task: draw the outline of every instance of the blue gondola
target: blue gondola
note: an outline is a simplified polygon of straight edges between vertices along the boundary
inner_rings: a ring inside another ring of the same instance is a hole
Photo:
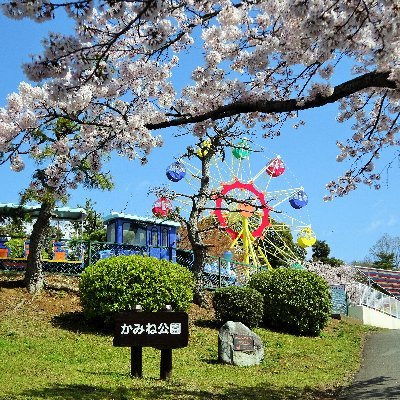
[[[184,178],[186,174],[186,170],[184,165],[178,161],[173,163],[166,169],[166,175],[169,180],[175,182],[177,182]]]
[[[289,202],[292,207],[296,209],[300,209],[308,204],[308,197],[306,193],[302,190],[299,191],[290,197]]]

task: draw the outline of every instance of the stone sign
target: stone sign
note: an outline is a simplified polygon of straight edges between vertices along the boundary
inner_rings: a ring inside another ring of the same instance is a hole
[[[220,328],[218,339],[218,356],[220,362],[241,366],[246,366],[259,365],[264,356],[264,349],[263,344],[259,336],[257,335],[241,322],[228,321]]]
[[[236,334],[233,338],[233,350],[238,351],[254,351],[254,339],[252,336],[246,335],[240,335]]]

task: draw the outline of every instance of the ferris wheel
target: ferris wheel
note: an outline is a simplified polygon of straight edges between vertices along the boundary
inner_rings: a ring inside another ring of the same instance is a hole
[[[254,151],[251,143],[247,138],[243,138],[232,144],[231,151],[227,154],[216,154],[211,160],[209,177],[212,188],[204,217],[212,217],[216,224],[229,236],[229,248],[242,263],[272,268],[271,264],[288,265],[298,265],[301,258],[302,249],[313,245],[316,239],[307,215],[304,211],[309,199],[302,186],[291,184],[285,176],[287,172],[283,159],[278,155],[265,159],[260,151]],[[203,141],[191,159],[180,159],[169,166],[166,173],[168,179],[176,184],[182,182],[197,191],[201,177],[201,160],[207,153],[211,145],[210,141]],[[169,210],[173,208],[168,198],[159,198],[155,203]],[[186,200],[177,198],[173,200],[180,202],[182,210],[188,209],[192,204]],[[255,159],[263,159],[262,166],[253,171]],[[295,238],[297,245],[292,244]]]

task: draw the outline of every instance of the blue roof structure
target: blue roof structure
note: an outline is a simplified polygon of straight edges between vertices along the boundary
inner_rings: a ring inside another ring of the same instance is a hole
[[[80,221],[85,219],[87,213],[85,209],[81,208],[56,207],[53,212],[52,219],[57,220]],[[36,218],[39,214],[40,209],[41,205],[26,205],[22,206],[18,204],[13,203],[9,203],[3,204],[0,203],[0,214],[5,214],[9,210],[15,210],[21,208],[23,212],[30,215],[31,217]]]
[[[135,215],[128,214],[116,212],[112,212],[112,213],[105,217],[104,220],[105,223],[115,219],[125,219],[131,221],[143,222],[147,224],[149,223],[152,224],[160,224],[168,226],[179,227],[181,226],[178,222],[170,220],[166,220],[161,218],[156,218],[142,217]]]

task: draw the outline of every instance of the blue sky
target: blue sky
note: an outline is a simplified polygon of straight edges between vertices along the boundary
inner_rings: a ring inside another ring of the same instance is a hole
[[[306,122],[306,126],[294,131],[288,124],[280,138],[272,139],[257,139],[257,144],[265,149],[266,157],[280,154],[285,161],[292,179],[304,187],[309,197],[308,212],[311,223],[319,239],[326,240],[331,248],[331,255],[349,262],[363,259],[368,253],[369,248],[385,233],[395,237],[399,235],[400,220],[398,211],[400,170],[398,161],[391,169],[389,174],[384,176],[382,189],[378,191],[365,187],[360,188],[346,197],[337,199],[327,203],[322,200],[326,193],[325,184],[331,180],[337,178],[348,166],[336,162],[335,158],[337,154],[336,139],[342,140],[351,135],[349,126],[338,124],[335,120],[337,113],[337,105],[331,105],[323,109],[307,111],[302,117]],[[72,193],[68,204],[73,207],[84,202],[87,197],[98,203],[96,207],[103,215],[116,211],[146,216],[150,215],[152,204],[156,198],[147,195],[149,187],[160,185],[168,182],[165,176],[165,169],[191,142],[191,137],[173,137],[177,130],[170,129],[158,132],[165,138],[165,146],[161,149],[155,149],[149,158],[149,163],[142,167],[139,162],[127,160],[114,156],[108,166],[115,180],[115,189],[110,192],[80,189]],[[11,21],[0,15],[0,52],[1,56],[0,71],[2,79],[0,83],[0,107],[5,104],[7,94],[16,90],[20,81],[24,79],[20,63],[29,60],[29,54],[40,52],[40,41],[49,30],[68,30],[68,23],[55,21],[40,25],[29,21]],[[0,173],[3,188],[0,198],[0,203],[18,202],[18,193],[29,183],[31,171],[16,173],[10,171],[9,166],[1,166]],[[290,184],[282,181],[282,190]],[[185,63],[181,68],[183,72],[187,67]],[[390,154],[388,159],[394,156]]]

